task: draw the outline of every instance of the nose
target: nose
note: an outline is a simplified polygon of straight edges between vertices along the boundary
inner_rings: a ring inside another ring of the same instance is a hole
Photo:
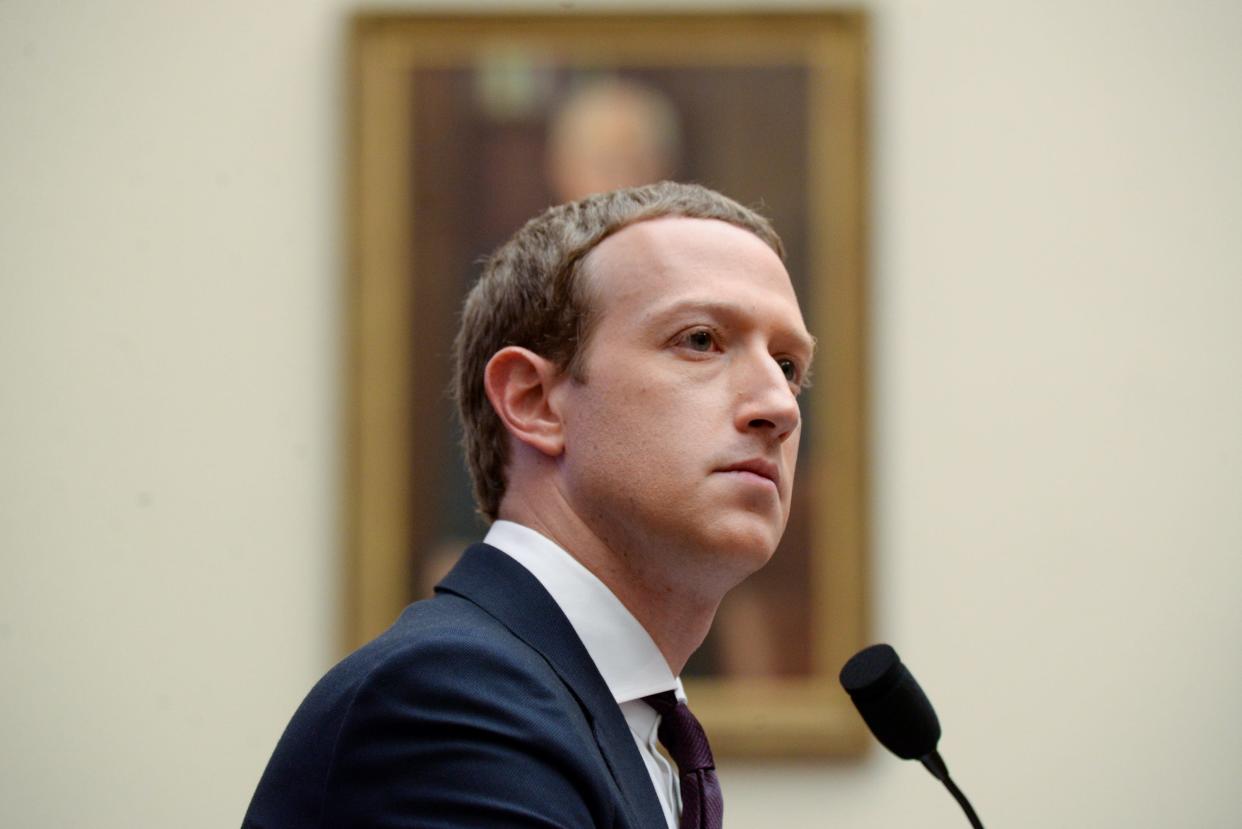
[[[768,433],[770,437],[782,442],[795,432],[800,422],[800,410],[796,396],[777,361],[766,352],[746,357],[746,369],[742,372],[737,393],[739,402],[736,414],[737,429],[744,432],[758,431]]]

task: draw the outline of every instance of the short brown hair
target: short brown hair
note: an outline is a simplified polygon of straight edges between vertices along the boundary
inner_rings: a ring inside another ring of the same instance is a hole
[[[582,275],[582,261],[592,249],[609,236],[636,222],[674,216],[722,220],[752,232],[784,259],[782,242],[766,218],[715,191],[698,185],[663,182],[596,195],[551,208],[528,222],[486,260],[480,278],[466,298],[455,346],[455,395],[463,432],[463,446],[471,474],[478,511],[494,521],[507,486],[508,433],[486,396],[483,371],[492,356],[506,346],[528,348],[582,379],[582,357],[593,327],[593,313]]]

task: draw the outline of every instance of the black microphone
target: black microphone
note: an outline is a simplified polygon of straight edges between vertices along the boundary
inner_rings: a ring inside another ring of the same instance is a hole
[[[862,650],[848,661],[840,672],[840,681],[871,731],[884,746],[902,759],[917,759],[947,788],[964,810],[974,829],[984,829],[982,824],[966,797],[950,778],[947,767],[936,749],[941,732],[940,723],[928,698],[892,647],[886,644],[876,644]]]

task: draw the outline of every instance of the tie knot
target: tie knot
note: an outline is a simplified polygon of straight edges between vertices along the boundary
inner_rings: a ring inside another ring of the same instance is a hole
[[[643,698],[661,717],[658,734],[660,740],[676,764],[681,776],[697,771],[715,768],[713,756],[704,729],[685,703],[678,700],[673,691],[668,691]]]

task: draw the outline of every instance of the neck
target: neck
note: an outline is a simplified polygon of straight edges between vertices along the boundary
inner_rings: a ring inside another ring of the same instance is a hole
[[[708,633],[720,602],[732,584],[720,584],[717,580],[700,578],[688,564],[698,558],[666,549],[636,549],[631,545],[604,538],[590,528],[560,499],[531,499],[509,492],[500,508],[499,518],[516,522],[536,531],[557,543],[599,579],[618,599],[646,630],[661,652],[674,675],[680,675],[688,659],[702,643]]]

